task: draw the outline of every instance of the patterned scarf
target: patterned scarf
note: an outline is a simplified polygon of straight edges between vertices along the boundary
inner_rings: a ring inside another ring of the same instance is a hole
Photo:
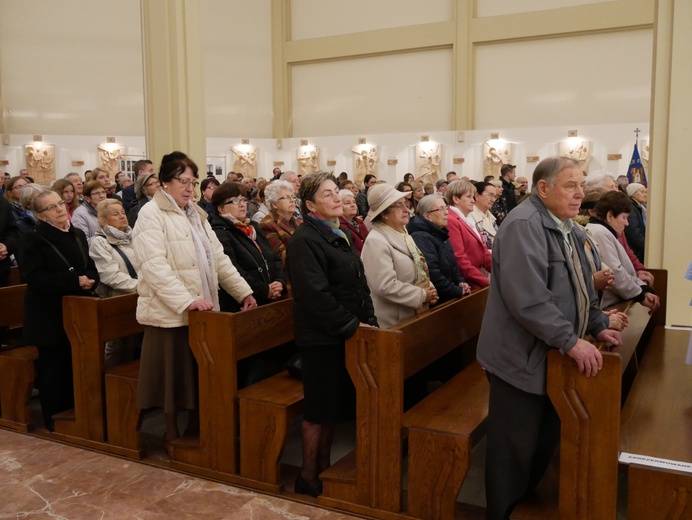
[[[310,216],[330,229],[335,234],[339,237],[343,239],[350,245],[350,242],[347,237],[343,230],[340,229],[339,219],[337,218],[333,221],[326,220],[317,213],[315,212],[310,212]]]
[[[263,251],[256,240],[257,238],[257,233],[255,228],[249,223],[251,222],[249,218],[246,218],[242,221],[238,220],[230,214],[226,213],[221,215],[220,216],[231,222],[249,238],[261,253]]]

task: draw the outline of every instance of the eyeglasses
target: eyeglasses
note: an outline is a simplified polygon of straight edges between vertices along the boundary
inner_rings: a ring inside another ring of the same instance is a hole
[[[21,185],[16,185],[10,190],[8,191],[12,191],[17,190],[27,185],[28,184],[25,184]]]
[[[159,186],[160,186],[160,182],[157,180],[155,179],[148,182],[144,185],[144,187]]]
[[[97,191],[92,191],[90,196],[92,197],[95,196],[106,196],[107,194],[107,192],[103,190],[99,190]]]
[[[206,186],[205,190],[210,190],[208,189],[214,190],[216,186],[215,185],[210,183]]]
[[[449,212],[449,207],[445,205],[445,206],[428,211],[428,213],[433,213],[439,211],[441,211],[445,213]]]
[[[483,193],[483,195],[487,197],[491,200],[496,200],[498,198],[497,195],[492,194],[488,193]]]
[[[48,211],[53,211],[60,207],[63,207],[67,204],[63,201],[61,201],[55,204],[52,204],[43,209],[38,212],[41,213]]]
[[[243,204],[247,205],[247,200],[243,198],[233,198],[227,201],[226,201],[219,206],[225,206],[229,204],[236,206]]]
[[[182,185],[186,187],[190,185],[194,188],[196,188],[199,184],[199,182],[194,179],[186,178],[175,177],[173,178],[182,184]]]
[[[276,202],[284,200],[290,200],[288,201],[294,200],[294,197],[291,195],[287,195],[285,196],[279,197]]]
[[[396,203],[391,205],[390,208],[395,209],[408,209],[405,203],[403,202],[398,202]]]

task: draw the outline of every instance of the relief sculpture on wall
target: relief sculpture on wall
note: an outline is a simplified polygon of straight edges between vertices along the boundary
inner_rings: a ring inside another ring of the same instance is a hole
[[[250,145],[241,145],[237,146],[231,147],[231,151],[233,155],[233,171],[240,173],[245,177],[257,178],[257,152],[255,147]]]
[[[354,154],[355,165],[354,172],[354,179],[357,186],[363,181],[365,176],[369,174],[375,175],[377,178],[378,170],[378,147],[374,145],[359,145],[352,148],[351,150]]]
[[[415,179],[420,182],[433,184],[440,179],[441,151],[441,145],[430,143],[420,143],[416,145]]]
[[[567,140],[559,143],[559,156],[572,159],[578,163],[579,167],[584,173],[588,173],[589,165],[592,159],[591,150],[591,142],[573,138]]]
[[[25,155],[26,167],[30,177],[32,177],[35,183],[46,185],[50,184],[56,178],[55,167],[55,156],[54,145],[38,144],[34,145],[25,145]]]
[[[298,175],[304,175],[315,172],[320,171],[320,162],[319,149],[313,146],[301,146],[297,151]]]
[[[496,180],[500,178],[502,166],[506,164],[512,164],[513,147],[512,143],[506,143],[499,145],[492,145],[488,142],[484,142],[483,177],[493,175]]]
[[[107,148],[103,145],[98,145],[98,167],[104,169],[109,172],[112,179],[120,170],[120,164],[121,156],[125,155],[126,151],[125,147],[119,147],[113,148],[111,147]]]

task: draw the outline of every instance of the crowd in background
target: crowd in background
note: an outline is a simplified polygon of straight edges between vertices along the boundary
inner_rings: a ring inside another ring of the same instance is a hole
[[[318,475],[328,467],[335,424],[347,414],[354,395],[344,364],[344,343],[360,327],[387,328],[424,311],[493,284],[494,244],[498,232],[516,208],[537,203],[537,179],[516,178],[514,165],[503,165],[499,180],[491,176],[477,182],[451,172],[434,183],[415,179],[410,173],[394,186],[369,175],[358,182],[345,174],[314,173],[302,176],[275,168],[269,180],[249,178],[232,171],[222,183],[211,174],[200,182],[197,165],[181,151],[164,156],[157,171],[149,159],[136,162],[132,176],[95,168],[82,177],[72,172],[48,187],[35,184],[26,171],[1,178],[4,197],[0,198],[0,282],[5,280],[12,264],[17,264],[27,285],[25,339],[38,347],[39,394],[46,427],[53,430],[52,416],[73,406],[70,345],[62,325],[62,297],[66,295],[111,296],[138,292],[137,319],[146,328],[143,335],[106,344],[105,361],[111,366],[141,355],[137,402],[141,409],[163,408],[168,428],[162,442],[169,453],[179,435],[178,412],[189,410],[187,432],[198,429],[197,370],[187,339],[188,312],[198,310],[240,312],[288,297],[294,298],[295,342],[302,359],[305,408],[303,427],[303,469],[296,483],[296,491],[316,496],[322,492]],[[580,216],[572,220],[586,235],[583,255],[602,309],[627,298],[655,310],[660,303],[652,288],[653,278],[644,265],[647,188],[640,184],[629,184],[603,171],[586,174],[579,187]],[[606,312],[605,327],[621,331],[628,323],[623,313]],[[257,379],[249,372],[276,360],[255,359],[246,368],[247,383]]]

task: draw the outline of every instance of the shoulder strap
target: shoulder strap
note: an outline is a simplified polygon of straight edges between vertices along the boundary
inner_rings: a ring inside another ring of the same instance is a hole
[[[121,257],[126,265],[128,272],[131,278],[136,279],[138,278],[137,274],[130,260],[118,246],[114,244],[110,244]]]
[[[66,258],[59,250],[56,246],[45,237],[41,234],[37,232],[36,235],[42,239],[46,243],[51,247],[61,260],[65,263],[68,268],[69,272],[74,272],[76,270],[74,268]]]

